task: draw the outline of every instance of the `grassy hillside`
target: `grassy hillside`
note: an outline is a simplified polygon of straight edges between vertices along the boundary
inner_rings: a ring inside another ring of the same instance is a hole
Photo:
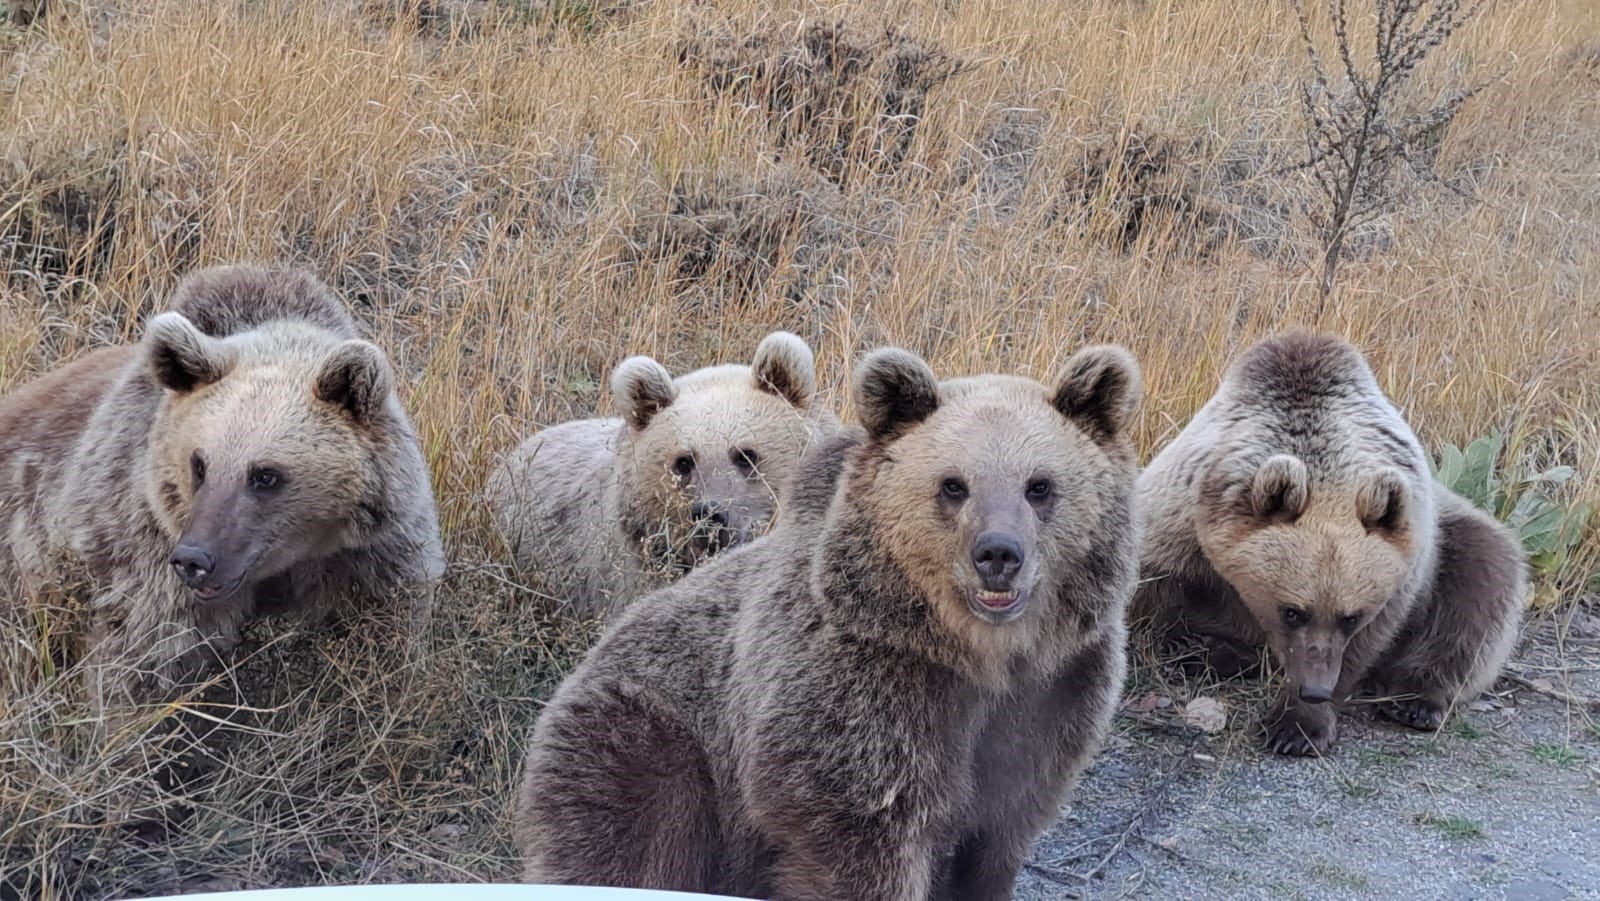
[[[798,2],[183,2],[52,2],[38,19],[0,34],[0,392],[105,342],[132,340],[180,275],[196,265],[243,259],[306,262],[339,288],[396,362],[433,471],[453,564],[432,659],[414,670],[316,642],[275,644],[237,675],[304,675],[292,715],[252,693],[250,722],[198,750],[184,745],[226,707],[180,704],[90,749],[72,723],[80,711],[69,686],[44,687],[0,717],[0,891],[61,896],[295,881],[504,878],[514,873],[506,811],[523,730],[588,631],[558,624],[502,568],[479,496],[491,462],[528,430],[608,406],[599,386],[627,353],[651,353],[675,370],[748,357],[768,330],[787,327],[814,343],[824,393],[843,411],[850,364],[864,348],[895,342],[927,354],[942,374],[1011,370],[1044,378],[1084,341],[1121,341],[1140,357],[1148,387],[1139,441],[1147,454],[1178,431],[1240,345],[1293,324],[1331,330],[1358,342],[1430,448],[1505,430],[1510,472],[1574,466],[1563,502],[1600,501],[1600,6],[1588,0],[1496,1],[1427,61],[1407,98],[1419,109],[1471,84],[1484,86],[1393,189],[1408,202],[1359,230],[1332,296],[1318,292],[1315,185],[1290,167],[1305,152],[1300,87],[1309,70],[1291,4],[1229,0],[925,0],[837,6]],[[1591,536],[1542,583],[1541,605],[1573,597],[1594,573],[1600,541]],[[193,772],[143,782],[174,759]],[[1332,28],[1317,18],[1315,39],[1331,51]]]

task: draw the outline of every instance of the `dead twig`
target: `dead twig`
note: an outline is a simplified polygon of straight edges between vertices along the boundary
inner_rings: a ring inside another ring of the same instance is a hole
[[[1575,706],[1583,707],[1590,710],[1600,711],[1600,698],[1578,694],[1542,684],[1536,684],[1536,680],[1530,680],[1516,673],[1506,672],[1504,678],[1524,689],[1532,691]]]
[[[1180,759],[1173,769],[1147,796],[1137,813],[1131,818],[1113,845],[1087,873],[1078,876],[1086,882],[1095,880],[1120,853],[1165,796],[1167,792],[1178,779],[1187,773],[1194,761],[1194,751],[1204,736],[1196,735],[1184,746]]]

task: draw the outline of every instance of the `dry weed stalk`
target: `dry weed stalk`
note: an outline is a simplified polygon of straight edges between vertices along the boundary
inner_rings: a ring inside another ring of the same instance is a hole
[[[1375,0],[1376,30],[1371,66],[1358,64],[1356,39],[1352,31],[1352,0],[1328,0],[1342,78],[1336,85],[1314,39],[1305,0],[1295,0],[1295,9],[1313,76],[1302,84],[1301,105],[1306,124],[1307,158],[1292,168],[1310,172],[1327,204],[1312,215],[1324,247],[1320,279],[1322,303],[1331,294],[1347,240],[1354,229],[1393,209],[1407,198],[1408,188],[1397,178],[1402,162],[1421,181],[1438,181],[1430,159],[1444,132],[1464,104],[1479,91],[1479,86],[1459,87],[1422,112],[1405,113],[1407,84],[1430,55],[1482,9],[1484,0]]]

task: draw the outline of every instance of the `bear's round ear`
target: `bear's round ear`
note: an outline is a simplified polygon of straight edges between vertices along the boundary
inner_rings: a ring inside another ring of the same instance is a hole
[[[647,356],[634,356],[625,360],[614,369],[610,381],[610,387],[629,426],[636,431],[644,429],[659,412],[672,404],[677,398],[677,388],[671,374],[660,364]]]
[[[373,344],[360,340],[347,340],[339,345],[324,362],[315,382],[315,394],[318,399],[345,408],[358,422],[367,422],[383,407],[393,389],[391,369],[383,352]]]
[[[237,362],[236,350],[224,342],[206,335],[179,312],[165,312],[147,322],[143,343],[154,376],[165,388],[180,393],[186,393],[219,381],[231,371]]]
[[[801,338],[789,332],[779,331],[768,335],[758,346],[752,364],[753,377],[757,388],[787,401],[793,406],[803,409],[809,407],[816,394],[815,363],[813,353]]]
[[[1284,453],[1270,456],[1251,477],[1242,498],[1248,509],[1248,513],[1261,520],[1292,522],[1304,513],[1309,500],[1309,477],[1306,465],[1298,458]]]
[[[1094,345],[1079,350],[1069,358],[1055,390],[1052,403],[1060,413],[1083,428],[1098,442],[1120,438],[1129,427],[1142,397],[1142,377],[1137,361],[1129,351],[1117,345]]]
[[[858,417],[872,441],[879,442],[891,440],[934,413],[940,402],[937,378],[925,361],[911,352],[897,348],[881,348],[866,355],[857,366],[853,379],[854,399]]]
[[[1369,532],[1393,535],[1404,529],[1407,524],[1409,486],[1398,470],[1385,467],[1368,478],[1358,491],[1356,497],[1357,513],[1365,529]]]

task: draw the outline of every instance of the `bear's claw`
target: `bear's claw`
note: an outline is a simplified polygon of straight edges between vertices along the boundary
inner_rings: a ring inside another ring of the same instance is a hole
[[[1437,731],[1443,724],[1446,715],[1440,707],[1424,699],[1386,700],[1377,704],[1377,712],[1386,719],[1419,731]]]
[[[1321,734],[1307,736],[1298,723],[1286,720],[1271,729],[1268,740],[1269,747],[1276,753],[1281,755],[1302,757],[1321,756],[1331,747],[1333,737]]]
[[[1283,697],[1264,721],[1268,747],[1278,754],[1290,756],[1323,756],[1331,748],[1337,737],[1337,717],[1331,705],[1304,705]]]

